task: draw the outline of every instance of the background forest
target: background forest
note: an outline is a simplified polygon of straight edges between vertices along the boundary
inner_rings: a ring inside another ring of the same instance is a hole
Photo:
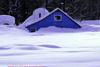
[[[33,10],[37,9],[35,8],[43,7],[47,8],[50,12],[51,11],[56,8],[58,7],[62,9],[75,19],[80,20],[93,20],[100,19],[100,0],[0,0],[0,15],[5,15],[3,14],[10,15],[11,15],[15,17],[16,19],[16,24],[18,24],[24,21],[26,18],[32,14]]]

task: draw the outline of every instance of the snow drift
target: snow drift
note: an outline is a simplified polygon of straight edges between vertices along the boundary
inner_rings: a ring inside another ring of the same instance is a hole
[[[13,16],[7,15],[0,15],[0,25],[15,25],[15,18]]]
[[[3,67],[7,67],[7,65],[12,64],[16,66],[17,65],[22,65],[26,64],[34,66],[39,66],[56,67],[100,67],[100,32],[99,21],[95,23],[94,23],[90,21],[84,21],[80,24],[82,24],[83,28],[75,30],[73,29],[65,29],[53,27],[47,28],[43,28],[36,32],[30,34],[28,31],[22,30],[17,27],[11,27],[3,25],[0,26],[0,61],[0,66]],[[62,34],[61,32],[62,30]],[[29,34],[27,34],[28,32]],[[44,35],[41,35],[42,34]]]
[[[49,14],[49,11],[47,9],[43,8],[39,8],[35,10],[34,10],[32,15],[27,18],[21,25],[19,25],[20,28],[24,28],[29,25],[38,21],[42,18]]]

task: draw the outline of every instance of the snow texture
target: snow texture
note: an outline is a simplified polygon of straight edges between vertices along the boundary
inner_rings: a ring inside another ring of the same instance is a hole
[[[32,15],[27,18],[24,22],[24,23],[19,26],[20,27],[24,28],[29,25],[38,21],[42,18],[49,14],[49,11],[47,9],[43,8],[39,8],[35,10],[34,10]]]
[[[100,20],[96,20],[98,21],[82,21],[81,23],[83,27],[84,28],[78,29],[63,29],[54,27],[44,28],[43,28],[38,31],[34,33],[30,33],[25,30],[20,30],[20,29],[16,27],[12,27],[4,26],[6,25],[0,27],[0,31],[3,33],[0,33],[0,66],[3,67],[7,67],[7,65],[27,65],[27,64],[31,66],[38,66],[55,67],[100,67],[100,24]]]
[[[15,18],[13,16],[7,15],[0,15],[0,25],[10,25],[14,26],[15,24]]]

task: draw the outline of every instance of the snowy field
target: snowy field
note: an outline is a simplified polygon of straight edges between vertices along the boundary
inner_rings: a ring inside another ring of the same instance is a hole
[[[81,25],[84,26],[80,29],[63,29],[52,27],[47,28],[45,29],[41,29],[38,31],[34,33],[30,33],[26,30],[22,30],[14,26],[6,26],[0,25],[0,67],[7,67],[7,65],[16,65],[14,66],[21,65],[32,65],[35,67],[35,66],[54,67],[100,67],[100,21],[98,20],[96,21],[85,21],[81,22]]]

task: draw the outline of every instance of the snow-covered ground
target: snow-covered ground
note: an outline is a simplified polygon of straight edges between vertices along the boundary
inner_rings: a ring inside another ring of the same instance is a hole
[[[52,27],[49,27],[45,29],[41,29],[38,31],[34,33],[30,33],[26,30],[22,30],[16,27],[11,26],[11,27],[4,25],[6,26],[1,25],[0,28],[0,66],[3,67],[7,67],[7,65],[16,65],[14,66],[21,65],[39,66],[52,67],[100,67],[100,24],[99,26],[100,22],[99,20],[97,21],[85,21],[81,22],[81,25],[84,26],[80,29],[64,29]]]

